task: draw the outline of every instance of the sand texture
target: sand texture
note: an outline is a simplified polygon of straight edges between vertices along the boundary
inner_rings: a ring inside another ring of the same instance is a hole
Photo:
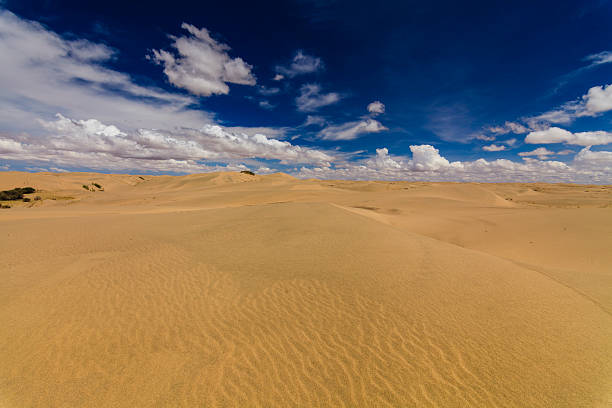
[[[32,185],[42,199],[0,210],[0,407],[612,407],[612,187],[538,184],[475,184],[298,180],[286,175],[253,176],[235,173],[214,173],[181,177],[1,172],[0,190]],[[96,182],[104,189],[84,190]]]

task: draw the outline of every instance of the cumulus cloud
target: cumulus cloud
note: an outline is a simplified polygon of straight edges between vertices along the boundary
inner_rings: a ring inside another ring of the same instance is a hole
[[[493,152],[502,151],[506,149],[506,147],[502,145],[490,144],[492,145],[483,146],[482,149],[489,152]]]
[[[553,155],[556,153],[549,150],[544,147],[539,147],[532,151],[526,152],[522,152],[518,153],[519,156],[524,157],[533,156],[537,156],[539,159],[544,160],[548,157],[547,156]]]
[[[410,147],[413,157],[391,156],[386,148],[376,149],[376,154],[359,162],[341,163],[326,167],[302,167],[297,175],[304,178],[341,179],[386,180],[429,181],[523,182],[534,182],[538,181],[553,182],[612,183],[612,152],[593,152],[587,147],[577,154],[572,163],[568,164],[559,161],[541,160],[525,157],[522,162],[500,159],[490,161],[484,160],[448,162],[432,145],[415,145]]]
[[[333,140],[337,141],[342,140],[352,140],[357,138],[364,134],[371,133],[377,133],[388,129],[375,119],[366,119],[359,121],[349,122],[339,125],[334,125],[328,126],[321,130],[318,135],[321,139],[328,140]]]
[[[239,57],[231,58],[227,52],[230,47],[213,39],[206,28],[199,29],[192,25],[184,23],[180,26],[187,31],[190,35],[179,37],[171,37],[174,41],[172,45],[176,50],[176,54],[163,50],[154,50],[151,59],[155,62],[164,66],[164,71],[170,83],[176,86],[187,90],[195,95],[208,96],[215,94],[229,94],[229,88],[228,83],[247,85],[255,85],[256,81],[251,71],[252,66]]]
[[[439,154],[439,150],[430,145],[411,145],[410,149],[413,155],[412,162],[413,168],[419,171],[434,170],[439,170],[450,166],[450,162]]]
[[[4,131],[40,131],[36,118],[52,119],[57,112],[76,117],[95,117],[103,121],[111,121],[127,128],[184,126],[195,127],[211,122],[209,113],[187,109],[195,102],[191,97],[170,93],[157,88],[139,86],[126,74],[106,68],[103,64],[117,57],[117,53],[107,46],[81,39],[65,39],[38,23],[19,18],[9,11],[0,9],[0,54],[3,58],[0,72],[0,128]]]
[[[608,184],[612,182],[611,178],[612,170],[612,151],[591,151],[591,147],[584,147],[574,158],[573,163],[581,168],[589,170],[598,176],[596,180],[605,180],[605,176],[609,178],[605,182]]]
[[[579,100],[569,102],[556,109],[525,119],[532,129],[538,129],[543,127],[542,123],[546,124],[551,123],[567,124],[572,123],[577,117],[592,117],[597,116],[605,112],[612,110],[612,85],[608,85],[591,87]]]
[[[604,145],[612,143],[612,132],[600,131],[581,132],[573,133],[564,129],[556,127],[550,127],[549,129],[531,132],[525,137],[525,143],[536,144],[561,143],[584,146],[599,145]]]
[[[276,74],[273,78],[274,81],[279,81],[285,78],[284,75],[280,74]]]
[[[185,128],[174,131],[164,131],[153,129],[139,129],[133,132],[121,130],[117,126],[103,123],[96,119],[76,120],[59,115],[55,121],[40,121],[49,134],[44,138],[36,138],[26,135],[0,137],[0,158],[33,162],[48,162],[65,167],[84,167],[96,169],[129,170],[176,171],[184,172],[205,171],[212,169],[202,161],[229,162],[237,166],[236,162],[247,159],[277,160],[282,163],[318,163],[324,166],[334,159],[331,154],[319,150],[293,145],[286,141],[276,140],[259,133],[249,134],[234,132],[216,125],[206,125],[198,129]]]
[[[286,77],[292,78],[298,75],[313,73],[323,69],[323,64],[320,58],[304,54],[302,50],[298,50],[292,60],[291,64],[288,66],[277,66],[276,69],[277,74],[273,80],[281,80]]]
[[[312,112],[322,107],[336,103],[342,98],[338,93],[333,92],[329,93],[321,93],[321,87],[317,84],[305,84],[300,89],[300,94],[296,99],[296,104],[299,110],[303,112]]]
[[[372,114],[374,115],[383,114],[385,111],[385,106],[382,102],[378,101],[375,101],[367,105],[367,111]]]

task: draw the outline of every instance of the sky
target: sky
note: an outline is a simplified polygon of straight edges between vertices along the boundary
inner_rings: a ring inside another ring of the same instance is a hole
[[[380,2],[307,0],[210,2],[202,1],[147,2],[105,1],[0,0],[0,170],[41,171],[91,171],[138,174],[173,174],[249,170],[262,174],[280,171],[302,178],[341,179],[506,182],[562,182],[612,184],[612,1],[403,1]]]

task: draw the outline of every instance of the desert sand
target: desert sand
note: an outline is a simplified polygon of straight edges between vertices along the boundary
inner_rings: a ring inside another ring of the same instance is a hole
[[[42,200],[12,203],[12,208],[0,211],[0,407],[608,407],[612,406],[612,187],[582,185],[371,182],[299,180],[283,174],[259,175],[220,173],[183,176],[153,176],[1,172],[0,190],[33,186]]]

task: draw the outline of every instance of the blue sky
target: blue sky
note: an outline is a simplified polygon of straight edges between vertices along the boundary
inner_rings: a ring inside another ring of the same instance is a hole
[[[181,174],[206,171],[250,169],[262,173],[282,171],[301,177],[375,179],[485,181],[553,181],[612,183],[612,21],[611,1],[534,2],[397,2],[321,1],[237,2],[148,2],[146,7],[128,2],[24,1],[0,1],[0,88],[0,170],[90,170],[112,172]]]

